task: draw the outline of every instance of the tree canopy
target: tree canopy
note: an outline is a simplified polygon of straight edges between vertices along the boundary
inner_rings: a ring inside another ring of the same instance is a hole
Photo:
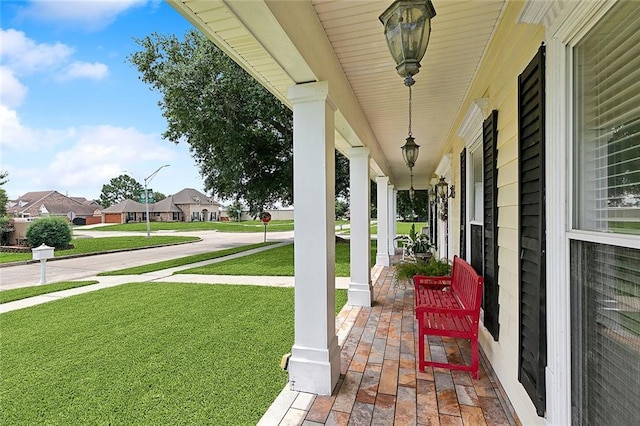
[[[408,190],[398,191],[397,200],[397,212],[406,220],[414,220],[413,214],[422,219],[425,221],[428,215],[429,197],[427,190],[415,190],[413,203],[410,199]]]
[[[99,200],[97,201],[105,208],[118,203],[127,199],[138,200],[142,191],[144,186],[128,175],[124,174],[110,180],[108,184],[103,185]]]
[[[293,120],[291,111],[223,52],[199,32],[190,29],[181,41],[174,35],[152,34],[142,39],[134,39],[141,49],[127,58],[140,72],[139,78],[153,90],[161,94],[159,106],[168,124],[162,137],[174,143],[186,142],[204,180],[205,189],[212,192],[220,199],[242,199],[254,213],[278,203],[286,205],[293,203]],[[336,157],[336,195],[348,196],[348,160],[340,155]]]

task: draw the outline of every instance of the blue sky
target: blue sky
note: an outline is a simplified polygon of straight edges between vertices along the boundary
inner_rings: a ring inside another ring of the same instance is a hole
[[[148,187],[168,195],[187,187],[203,190],[203,181],[185,142],[175,145],[161,138],[161,134],[166,128],[166,123],[157,104],[159,95],[138,79],[138,72],[125,58],[141,48],[133,41],[155,32],[182,36],[193,26],[166,3],[159,0],[52,0],[22,1],[0,0],[0,170],[9,172],[9,180],[4,186],[10,200],[30,191],[56,190],[67,195],[97,199],[104,184],[125,172],[140,182],[162,165],[171,164],[159,172]]]

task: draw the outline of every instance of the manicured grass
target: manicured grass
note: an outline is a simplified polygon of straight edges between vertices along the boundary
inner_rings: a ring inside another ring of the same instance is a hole
[[[97,283],[98,281],[93,280],[91,281],[78,281],[62,282],[14,289],[6,290],[0,292],[0,303],[5,303],[39,295],[80,287]]]
[[[195,268],[179,271],[175,274],[229,275],[275,276],[294,276],[294,246],[291,244],[240,258]],[[336,244],[335,271],[337,277],[348,277],[350,274],[350,247],[348,242]],[[376,252],[376,241],[371,241],[371,258],[372,266],[375,262]]]
[[[61,257],[73,255],[98,253],[100,252],[122,250],[188,242],[193,242],[201,240],[197,237],[175,236],[151,236],[149,239],[144,236],[128,236],[124,237],[84,238],[76,238],[72,240],[73,249],[61,250],[55,250],[54,257]],[[0,263],[31,260],[32,258],[32,253],[3,253],[0,253]]]
[[[102,272],[97,275],[100,276],[127,275],[135,275],[162,270],[217,258],[249,250],[274,244],[274,242],[268,242],[266,243],[260,243],[230,248],[213,252],[198,254],[149,264],[136,267],[127,268],[114,271]]]
[[[243,221],[239,222],[150,222],[150,229],[153,231],[170,230],[187,232],[191,231],[216,230],[223,232],[264,232],[264,224],[260,221]],[[98,227],[91,229],[97,231],[124,231],[139,232],[146,231],[146,223],[131,223],[127,224],[118,224],[114,225]],[[267,233],[271,232],[288,231],[293,230],[293,221],[280,221],[272,220],[267,226]]]
[[[422,227],[427,226],[427,222],[403,222],[397,221],[396,224],[396,234],[399,235],[406,234],[407,236],[410,232],[411,224],[415,224],[415,231],[420,234]]]
[[[290,351],[293,341],[294,297],[293,288],[163,283],[135,283],[93,292],[29,308],[2,314],[2,361],[0,365],[0,425],[25,424],[180,424],[255,425],[285,385],[288,376],[278,366],[282,355]],[[346,291],[336,291],[337,306],[346,302]]]

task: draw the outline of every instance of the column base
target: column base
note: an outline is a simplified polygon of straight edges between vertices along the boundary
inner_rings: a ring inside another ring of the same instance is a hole
[[[379,266],[390,266],[390,258],[388,254],[377,254],[376,259],[376,265]]]
[[[331,341],[329,349],[318,349],[302,347],[294,345],[292,349],[292,354],[288,364],[289,380],[290,389],[294,391],[312,393],[320,395],[331,395],[338,381],[340,374],[340,348],[337,344],[337,336]]]
[[[371,284],[367,284],[357,283],[351,282],[349,286],[348,293],[348,304],[352,306],[371,307],[373,299],[373,294]]]

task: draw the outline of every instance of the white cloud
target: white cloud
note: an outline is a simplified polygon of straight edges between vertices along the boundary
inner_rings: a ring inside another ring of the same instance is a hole
[[[15,76],[12,70],[7,67],[0,66],[0,106],[5,105],[9,107],[15,107],[21,105],[29,89],[21,83]],[[4,111],[0,110],[0,114],[4,114]],[[4,121],[2,117],[0,115],[0,120]]]
[[[73,136],[75,130],[71,129],[63,131],[48,129],[33,129],[23,126],[15,110],[10,109],[5,104],[0,104],[0,127],[1,143],[3,151],[10,149],[17,149],[23,151],[32,151],[36,149],[43,149],[60,144],[64,141]]]
[[[84,78],[99,80],[105,78],[109,73],[108,67],[104,64],[96,62],[95,63],[79,62],[74,62],[69,65],[57,79],[63,81]]]
[[[35,0],[21,11],[21,15],[41,21],[64,26],[75,25],[89,31],[95,31],[103,29],[113,22],[119,14],[121,14],[134,7],[145,5],[148,0],[86,0],[82,1],[74,0]]]
[[[124,128],[104,125],[95,127],[87,127],[79,129],[68,149],[63,151],[58,151],[47,169],[47,174],[53,177],[50,186],[55,187],[75,188],[96,187],[100,188],[111,179],[121,174],[125,170],[138,170],[141,164],[146,161],[157,162],[167,162],[175,156],[174,152],[167,147],[168,143],[160,139],[159,135],[142,133],[133,128]]]
[[[39,44],[26,36],[24,32],[11,29],[5,30],[0,28],[0,57],[3,61],[4,65],[19,74],[27,74],[45,71],[53,67],[54,68],[66,63],[74,52],[74,49],[61,43],[43,43]]]
[[[61,81],[84,78],[97,79],[105,78],[109,73],[107,65],[97,62],[92,63],[76,61],[70,63],[74,49],[62,43],[43,43],[39,44],[29,38],[22,32],[11,29],[7,30],[0,29],[0,57],[3,61],[5,67],[9,69],[12,76],[39,73],[60,73],[55,79]]]

